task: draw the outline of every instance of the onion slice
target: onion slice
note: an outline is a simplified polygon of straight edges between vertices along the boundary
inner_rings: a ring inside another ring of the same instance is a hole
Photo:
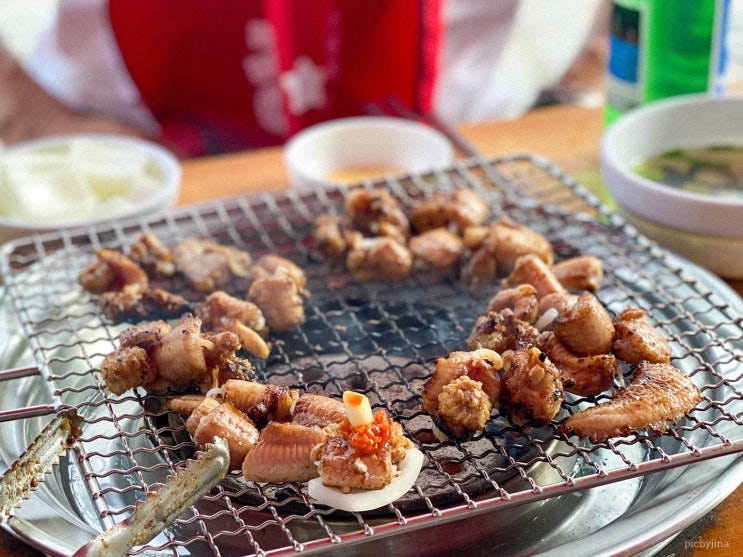
[[[404,495],[415,483],[424,462],[424,454],[416,448],[406,449],[405,457],[398,464],[398,476],[382,489],[372,490],[354,489],[349,493],[343,493],[339,488],[325,486],[320,478],[314,478],[308,482],[308,495],[320,503],[341,510],[349,512],[359,512],[377,509],[395,501]]]

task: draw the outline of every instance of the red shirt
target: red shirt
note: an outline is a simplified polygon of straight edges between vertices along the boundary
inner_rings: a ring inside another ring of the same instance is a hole
[[[417,110],[431,110],[443,26],[440,0],[263,0],[253,1],[213,0],[198,2],[163,0],[109,0],[112,27],[126,66],[144,101],[162,127],[163,138],[190,154],[228,151],[278,144],[300,129],[323,120],[367,113],[367,102],[379,102],[390,96]]]

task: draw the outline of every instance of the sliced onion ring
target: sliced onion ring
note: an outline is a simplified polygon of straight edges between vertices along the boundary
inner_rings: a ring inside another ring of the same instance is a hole
[[[414,485],[422,467],[424,459],[423,453],[415,447],[406,450],[405,458],[398,465],[399,475],[383,488],[376,490],[369,490],[355,489],[348,493],[343,493],[340,489],[323,485],[321,478],[314,478],[308,482],[308,495],[320,503],[341,510],[349,512],[359,512],[377,509],[395,501],[404,495]]]

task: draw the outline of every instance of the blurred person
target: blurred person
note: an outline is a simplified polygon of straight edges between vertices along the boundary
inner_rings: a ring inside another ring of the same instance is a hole
[[[572,86],[564,80],[597,44],[594,31],[601,31],[606,0],[568,0],[555,4],[534,0],[262,0],[247,2],[224,0],[177,2],[171,0],[60,0],[56,15],[24,68],[0,47],[0,140],[9,144],[39,136],[61,133],[95,131],[141,135],[157,140],[184,157],[277,145],[304,127],[328,119],[368,113],[370,104],[393,98],[412,109],[434,114],[451,123],[517,117],[543,98],[562,98]],[[603,59],[593,59],[593,74],[604,73]],[[575,93],[582,94],[596,85],[595,80]]]

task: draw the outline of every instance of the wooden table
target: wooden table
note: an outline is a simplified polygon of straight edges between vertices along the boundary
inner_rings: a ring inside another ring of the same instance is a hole
[[[562,105],[537,109],[518,119],[459,126],[459,130],[481,154],[488,156],[522,153],[536,153],[549,160],[568,174],[603,197],[600,183],[598,146],[602,130],[601,110]],[[272,191],[287,188],[288,180],[280,149],[266,149],[187,161],[183,164],[183,181],[179,204],[186,205],[210,199],[259,191]],[[673,556],[702,557],[731,557],[743,554],[743,486],[741,486],[714,511],[686,530],[658,554],[662,557]],[[40,553],[28,547],[0,529],[0,557],[40,557]],[[730,282],[738,293],[743,294],[743,281]]]

